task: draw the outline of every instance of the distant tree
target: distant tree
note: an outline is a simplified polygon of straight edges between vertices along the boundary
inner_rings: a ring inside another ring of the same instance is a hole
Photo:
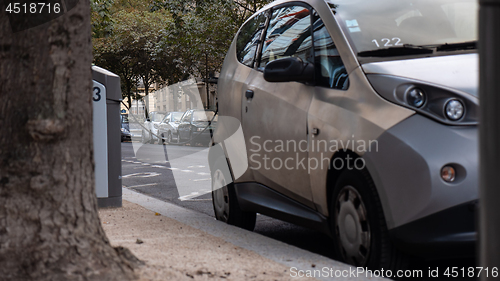
[[[122,90],[124,98],[128,98],[129,105],[134,97],[133,90],[138,80],[143,81],[147,96],[151,83],[171,85],[194,76],[208,79],[212,75],[219,72],[228,49],[237,30],[247,18],[270,1],[266,0],[148,0],[92,0],[92,8],[94,63],[118,74],[122,80]]]
[[[124,251],[111,246],[102,228],[98,214],[94,175],[92,131],[91,76],[90,14],[88,2],[80,1],[74,9],[50,22],[24,31],[12,33],[7,17],[0,17],[0,36],[2,42],[0,48],[0,126],[3,132],[0,136],[0,279],[17,281],[72,280],[134,280],[132,262],[123,255]]]
[[[152,3],[152,10],[165,9],[171,13],[175,25],[178,43],[183,45],[182,49],[186,51],[182,54],[179,54],[185,66],[190,69],[190,73],[200,77],[209,78],[210,74],[220,71],[225,56],[235,34],[243,22],[256,11],[271,1],[267,0],[185,0],[160,0]]]
[[[183,77],[188,77],[182,69],[183,62],[180,50],[174,48],[183,48],[179,43],[175,34],[175,26],[169,12],[164,10],[151,11],[147,1],[142,2],[118,1],[106,10],[105,17],[109,17],[113,25],[109,36],[93,37],[94,55],[94,63],[116,73],[121,77],[123,97],[127,99],[130,107],[132,99],[142,98],[133,94],[136,85],[139,81],[144,84],[145,95],[149,95],[149,88],[154,83],[166,84],[179,82]],[[95,22],[102,22],[101,14],[94,10]],[[92,4],[97,9],[104,4]],[[94,34],[99,34],[100,27]]]

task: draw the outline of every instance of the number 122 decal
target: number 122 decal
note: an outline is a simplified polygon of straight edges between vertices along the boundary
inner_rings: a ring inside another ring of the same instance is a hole
[[[371,41],[376,44],[377,47],[381,47],[381,46],[385,47],[398,46],[402,46],[401,39],[397,37],[395,37],[391,39],[387,38],[383,38],[379,41],[381,41],[381,44],[378,43],[380,42],[375,39]]]

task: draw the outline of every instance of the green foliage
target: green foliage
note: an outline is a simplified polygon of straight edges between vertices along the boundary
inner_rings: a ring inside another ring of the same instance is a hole
[[[225,56],[234,36],[238,29],[247,18],[270,1],[266,0],[166,0],[162,1],[154,0],[92,0],[92,29],[94,53],[94,63],[120,75],[122,82],[122,90],[124,97],[133,98],[132,93],[139,79],[144,82],[146,89],[154,82],[165,84],[173,84],[186,79],[191,76],[208,78],[220,70]]]

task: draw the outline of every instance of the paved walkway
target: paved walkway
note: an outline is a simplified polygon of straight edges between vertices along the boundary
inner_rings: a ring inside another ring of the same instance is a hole
[[[141,280],[281,280],[315,280],[315,278],[298,276],[314,275],[318,280],[333,280],[336,274],[342,280],[376,280],[381,278],[367,278],[365,274],[356,274],[357,269],[341,263],[264,236],[222,223],[204,214],[184,208],[123,188],[123,208],[113,209],[103,209],[99,212],[103,226],[113,246],[123,246],[128,248],[140,259],[147,263],[137,272]]]

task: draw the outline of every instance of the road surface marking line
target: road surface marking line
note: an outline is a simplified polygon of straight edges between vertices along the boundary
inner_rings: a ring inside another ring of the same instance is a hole
[[[131,186],[124,186],[127,188],[135,188],[139,187],[154,186],[158,184],[156,183],[152,183],[150,184],[146,184]]]
[[[195,182],[203,181],[207,181],[211,180],[209,177],[208,179],[204,179],[192,180]]]

